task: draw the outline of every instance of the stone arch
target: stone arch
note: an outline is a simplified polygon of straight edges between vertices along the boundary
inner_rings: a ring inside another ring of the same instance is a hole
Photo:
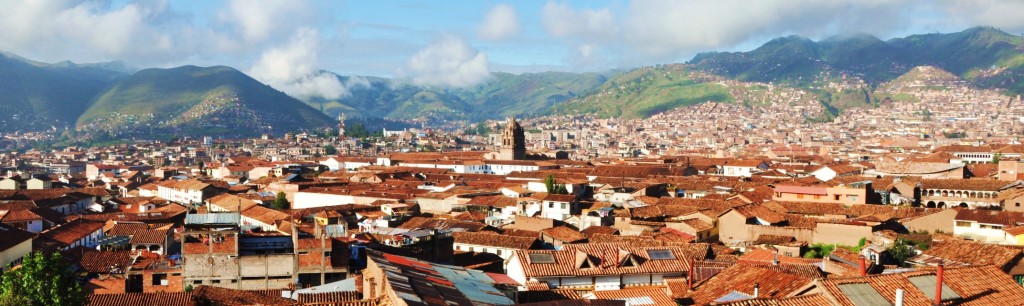
[[[936,208],[936,203],[933,201],[928,201],[926,205],[926,207],[931,208]]]
[[[944,208],[946,207],[946,203],[943,201],[941,201],[937,203],[937,207],[940,208]]]
[[[963,202],[962,201],[959,205],[960,208],[967,208],[970,206],[967,203]]]

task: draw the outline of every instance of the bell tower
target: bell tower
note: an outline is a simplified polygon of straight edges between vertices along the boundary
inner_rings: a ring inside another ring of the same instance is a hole
[[[525,160],[526,155],[525,134],[523,129],[513,116],[509,118],[507,123],[502,132],[502,144],[499,153],[499,159],[504,160]]]

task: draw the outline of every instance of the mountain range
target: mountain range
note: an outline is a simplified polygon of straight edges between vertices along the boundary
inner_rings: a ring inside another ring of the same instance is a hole
[[[334,75],[343,84],[348,84],[348,95],[335,99],[309,99],[303,102],[261,83],[236,69],[222,66],[131,70],[121,63],[75,64],[68,62],[49,64],[36,62],[8,53],[0,53],[0,131],[35,130],[107,131],[119,136],[162,134],[207,135],[249,135],[333,126],[339,112],[351,118],[385,118],[432,123],[450,120],[476,121],[518,115],[581,114],[605,117],[641,118],[674,108],[708,101],[737,102],[723,80],[732,79],[744,82],[761,82],[801,88],[817,93],[828,108],[841,112],[843,108],[874,106],[874,89],[924,66],[942,70],[977,87],[1001,89],[1009,94],[1024,94],[1024,39],[990,27],[978,27],[955,33],[914,35],[886,40],[864,34],[841,35],[818,41],[796,36],[776,38],[749,52],[714,52],[697,54],[690,62],[593,73],[548,72],[516,74],[495,73],[483,84],[464,88],[421,86],[400,80],[376,77]],[[861,79],[869,87],[855,92],[828,92],[823,83]]]

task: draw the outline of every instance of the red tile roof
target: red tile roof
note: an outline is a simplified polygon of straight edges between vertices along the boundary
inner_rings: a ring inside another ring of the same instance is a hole
[[[945,267],[943,283],[964,299],[954,301],[956,305],[1024,305],[1024,288],[1017,284],[1012,277],[993,266],[973,266],[969,267]],[[839,305],[855,305],[838,287],[843,284],[866,284],[876,290],[880,296],[890,303],[894,302],[896,289],[904,289],[904,305],[932,305],[935,292],[921,292],[909,279],[916,276],[935,276],[935,270],[926,270],[902,273],[874,275],[863,277],[842,277],[819,280],[817,284]]]
[[[728,268],[698,285],[696,290],[689,295],[696,305],[706,305],[734,291],[752,295],[756,284],[759,288],[759,297],[768,298],[779,298],[787,296],[804,286],[811,283],[814,279],[798,274],[789,272],[780,267],[774,266],[755,266],[738,264]]]
[[[685,272],[690,269],[688,260],[692,258],[700,261],[711,254],[709,245],[701,243],[678,246],[643,247],[629,246],[625,244],[591,243],[583,244],[564,245],[561,251],[533,250],[524,250],[516,251],[514,260],[519,260],[527,277],[613,275],[658,273],[671,272]],[[555,263],[538,263],[531,262],[530,254],[551,254]],[[671,254],[672,259],[651,259],[648,251],[663,250]],[[577,265],[578,260],[582,253],[593,262],[593,267],[580,269]],[[637,266],[621,266],[620,262],[624,259],[625,253],[636,258]]]
[[[196,305],[192,299],[192,294],[188,292],[159,292],[157,293],[135,293],[113,294],[99,294],[89,295],[89,302],[85,305],[90,306],[185,306]]]
[[[537,241],[537,237],[518,237],[502,235],[491,232],[453,232],[454,243],[497,247],[517,249],[530,249]]]
[[[66,245],[70,245],[83,238],[105,227],[103,222],[92,221],[81,219],[75,219],[75,220],[47,230],[41,233],[40,236],[49,239],[57,241]]]
[[[563,242],[569,243],[578,242],[587,239],[587,236],[574,229],[570,228],[566,226],[559,226],[552,228],[544,229],[540,231],[542,235],[546,235]]]

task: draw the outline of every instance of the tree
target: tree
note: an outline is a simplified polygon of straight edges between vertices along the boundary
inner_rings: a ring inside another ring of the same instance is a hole
[[[889,254],[899,266],[904,267],[910,266],[905,261],[916,254],[915,253],[912,244],[908,244],[905,239],[900,238],[895,241],[892,247],[888,248],[887,251]]]
[[[287,199],[285,193],[281,192],[278,192],[276,197],[274,201],[271,203],[271,207],[275,209],[289,209],[290,205],[290,204]]]
[[[24,305],[26,300],[28,305],[83,305],[87,303],[87,295],[83,292],[80,284],[64,261],[60,253],[55,252],[49,255],[39,252],[32,252],[25,257],[20,268],[5,273],[0,282],[0,303],[12,303]]]
[[[567,190],[564,184],[557,184],[553,175],[549,174],[545,179],[544,183],[546,188],[549,193],[554,194],[568,194]]]
[[[332,145],[325,145],[323,148],[324,154],[327,155],[336,155],[337,153],[337,149]]]

